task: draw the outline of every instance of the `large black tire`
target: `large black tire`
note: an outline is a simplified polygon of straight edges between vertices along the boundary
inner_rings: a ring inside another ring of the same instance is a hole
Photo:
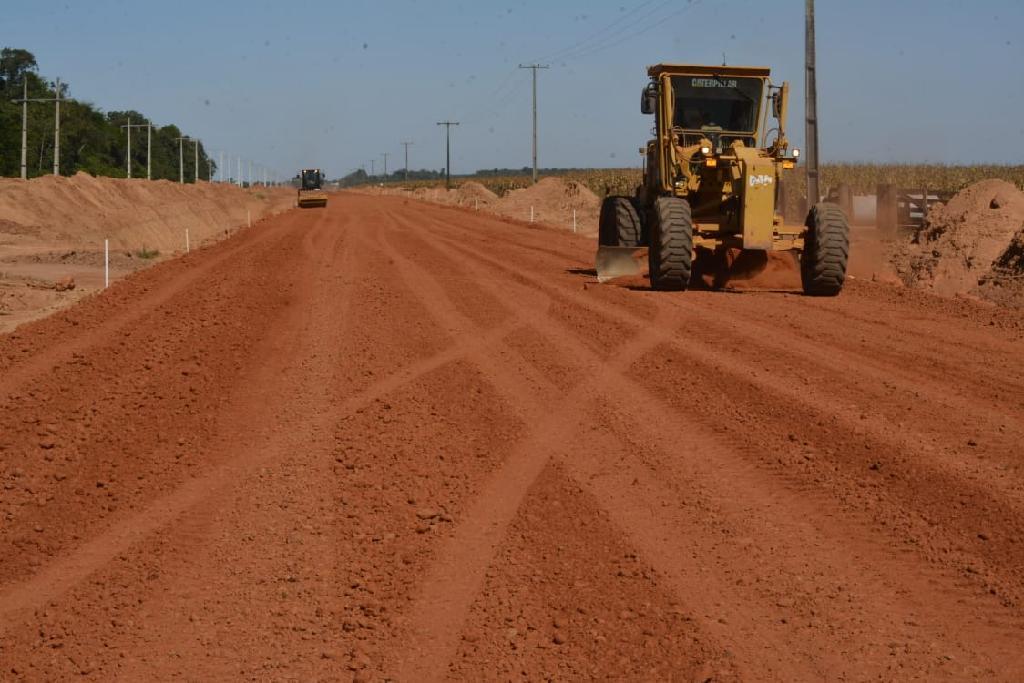
[[[822,202],[814,206],[808,215],[804,249],[801,256],[801,274],[804,293],[811,296],[837,296],[842,289],[845,280],[849,250],[849,227],[846,215],[836,204]]]
[[[599,245],[606,246],[638,247],[642,245],[642,225],[640,217],[631,198],[619,196],[607,196],[602,203],[599,221]]]
[[[650,216],[649,265],[649,277],[652,288],[656,290],[685,290],[690,284],[693,254],[693,232],[691,208],[686,200],[675,197],[660,197],[655,200]]]

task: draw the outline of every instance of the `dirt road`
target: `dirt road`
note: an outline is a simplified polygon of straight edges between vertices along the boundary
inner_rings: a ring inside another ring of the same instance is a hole
[[[99,295],[0,340],[0,679],[167,680],[575,680],[1021,680],[1024,676],[1024,418],[1024,318],[997,309],[941,300],[857,280],[837,300],[809,299],[787,292],[663,293],[592,283],[592,241],[459,210],[385,197],[338,195],[325,211],[290,212],[208,248],[138,273]]]

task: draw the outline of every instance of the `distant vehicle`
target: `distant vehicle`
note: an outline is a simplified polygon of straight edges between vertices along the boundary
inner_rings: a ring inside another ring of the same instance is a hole
[[[730,251],[740,254],[748,264],[767,264],[769,251],[786,251],[799,255],[803,289],[808,295],[833,296],[841,291],[845,278],[849,245],[848,218],[838,205],[822,201],[811,208],[804,225],[785,225],[779,210],[779,188],[783,170],[796,166],[800,150],[790,148],[784,132],[789,84],[772,85],[769,68],[662,64],[648,67],[649,82],[642,91],[641,113],[655,116],[656,137],[640,150],[646,159],[643,182],[633,197],[606,197],[601,208],[596,269],[600,280],[640,272],[633,255],[637,247],[648,246],[649,278],[653,290],[686,290],[696,258],[720,259]]]
[[[308,208],[325,207],[327,204],[327,195],[322,189],[322,185],[323,177],[320,169],[303,169],[297,177],[299,181],[297,204],[300,208]]]

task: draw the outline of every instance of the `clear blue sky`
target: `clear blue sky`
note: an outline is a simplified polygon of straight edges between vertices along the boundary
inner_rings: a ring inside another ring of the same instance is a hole
[[[213,153],[224,150],[258,160],[287,174],[302,166],[319,165],[336,177],[390,152],[389,169],[401,165],[401,139],[412,140],[410,167],[443,167],[444,133],[434,123],[447,118],[463,121],[453,132],[453,171],[530,165],[530,73],[515,66],[538,59],[552,66],[539,76],[541,166],[636,166],[652,121],[638,112],[646,65],[662,61],[722,63],[772,66],[774,78],[794,85],[790,136],[802,145],[803,67],[803,2],[755,0],[508,0],[496,3],[443,0],[353,0],[348,2],[68,0],[52,2],[5,3],[3,44],[33,50],[44,75],[69,81],[73,95],[108,110],[134,108],[161,123],[173,122],[202,140]],[[817,0],[821,148],[824,161],[1024,163],[1024,3],[1019,0],[871,0],[861,1]]]

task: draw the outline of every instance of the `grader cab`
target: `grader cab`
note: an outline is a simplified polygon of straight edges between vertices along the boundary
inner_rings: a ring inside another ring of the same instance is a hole
[[[833,203],[814,203],[803,225],[785,225],[779,205],[782,170],[796,167],[800,150],[790,148],[784,131],[789,85],[772,85],[768,68],[661,64],[648,68],[649,82],[642,92],[641,112],[655,115],[655,137],[641,151],[647,156],[643,182],[633,197],[612,196],[605,199],[601,209],[597,271],[602,280],[636,269],[633,253],[639,247],[647,247],[651,288],[662,290],[687,290],[698,259],[735,261],[737,254],[749,262],[767,261],[768,251],[788,251],[799,257],[803,288],[807,294],[829,296],[839,294],[844,283],[848,250],[848,225],[846,215]]]

